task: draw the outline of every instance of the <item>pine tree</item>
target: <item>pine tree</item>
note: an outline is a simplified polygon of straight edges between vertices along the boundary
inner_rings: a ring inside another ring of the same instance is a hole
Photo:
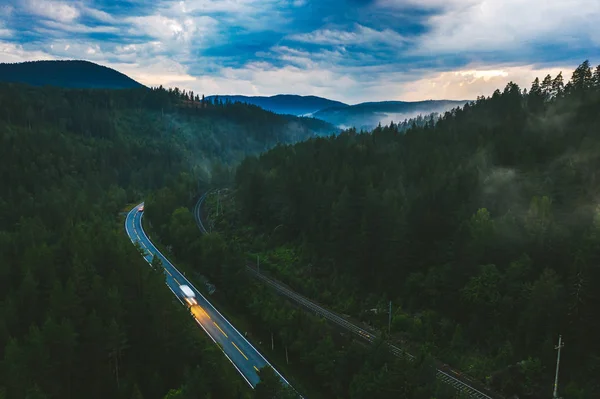
[[[600,90],[600,65],[599,65],[595,68],[593,78],[593,86],[598,90]]]
[[[544,98],[541,86],[538,78],[536,77],[532,84],[531,88],[528,95],[527,102],[530,110],[535,113],[540,112],[543,108]]]
[[[592,85],[592,73],[590,67],[589,61],[587,60],[580,64],[573,73],[571,80],[572,90],[576,92],[583,92],[589,89]]]
[[[541,84],[541,93],[544,99],[544,101],[547,101],[552,98],[552,82],[553,82],[552,78],[550,74],[546,75],[546,76]]]
[[[552,96],[553,98],[557,97],[561,97],[564,91],[564,82],[562,74],[562,70],[554,79],[552,83]]]

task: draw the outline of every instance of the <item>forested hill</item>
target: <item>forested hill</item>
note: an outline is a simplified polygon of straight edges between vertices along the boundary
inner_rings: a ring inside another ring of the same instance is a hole
[[[264,109],[280,114],[303,115],[314,113],[322,109],[337,106],[347,106],[347,104],[337,101],[315,96],[285,95],[282,94],[268,97],[260,96],[225,95],[217,96],[210,96],[206,98],[212,100],[216,99],[229,100],[232,102],[239,102],[251,104],[259,106]]]
[[[435,113],[442,113],[454,107],[462,106],[469,101],[439,100],[427,100],[414,102],[394,101],[370,102],[347,106],[334,106],[319,110],[311,115],[315,117],[344,128],[354,127],[358,129],[371,130],[380,124],[384,125],[394,121],[398,122],[403,120],[417,117],[419,115]]]
[[[241,160],[245,155],[263,151],[278,142],[289,143],[321,135],[337,134],[338,129],[328,123],[311,118],[277,115],[255,106],[238,103],[212,103],[191,92],[182,91],[177,88],[166,90],[161,87],[153,89],[95,90],[48,88],[37,88],[23,85],[5,84],[0,86],[0,112],[7,122],[23,123],[34,128],[49,123],[65,130],[97,138],[113,139],[125,129],[129,134],[137,135],[141,141],[152,137],[177,145],[188,167],[206,170],[211,160],[220,160],[229,163]],[[77,113],[72,111],[77,104]]]
[[[437,100],[431,100],[411,102],[393,101],[370,102],[350,105],[336,101],[314,96],[282,95],[277,95],[269,97],[228,95],[210,96],[205,98],[212,102],[240,102],[259,106],[264,109],[280,114],[301,115],[308,116],[325,121],[341,128],[354,127],[359,130],[371,130],[379,124],[387,124],[391,121],[401,122],[410,119],[415,119],[420,115],[428,115],[447,111],[453,107],[461,106],[469,101]]]
[[[47,85],[70,88],[95,88],[114,89],[135,88],[144,86],[127,76],[113,69],[90,62],[77,60],[58,60],[56,61],[37,61],[18,63],[0,63],[0,82],[9,82],[24,83],[36,86],[43,86]]]
[[[297,255],[261,255],[261,269],[268,270],[298,290],[344,313],[367,318],[367,308],[387,309],[388,299],[394,303],[392,331],[446,362],[492,385],[494,389],[528,398],[546,398],[553,382],[558,335],[565,340],[560,371],[560,392],[569,398],[600,398],[600,318],[600,267],[600,178],[600,66],[592,70],[586,62],[577,68],[566,85],[561,74],[535,81],[527,91],[513,84],[445,114],[435,126],[429,123],[400,134],[395,125],[379,128],[368,134],[356,134],[355,129],[331,138],[318,138],[291,146],[280,146],[257,158],[246,159],[236,173],[236,198],[243,222],[257,230],[252,236],[264,234],[264,243],[253,243],[277,254],[277,244],[286,243],[280,254],[293,249]],[[387,331],[387,315],[371,320]],[[269,266],[268,258],[280,260]]]
[[[248,398],[247,386],[213,343],[200,331],[164,285],[164,273],[151,270],[126,237],[119,213],[142,200],[146,192],[163,187],[168,181],[188,198],[193,198],[211,176],[213,161],[229,162],[281,142],[310,137],[314,132],[299,119],[290,119],[239,104],[218,106],[207,104],[196,110],[196,102],[185,102],[179,90],[146,89],[112,90],[74,90],[0,83],[0,274],[0,398],[73,398],[162,399],[170,389],[182,388],[169,398]]]

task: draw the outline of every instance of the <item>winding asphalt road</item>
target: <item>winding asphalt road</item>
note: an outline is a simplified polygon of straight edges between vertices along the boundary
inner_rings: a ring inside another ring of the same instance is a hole
[[[142,225],[143,211],[139,211],[142,203],[133,208],[127,215],[125,223],[125,229],[133,244],[138,243],[144,251],[144,258],[151,265],[154,256],[158,256],[164,269],[167,285],[183,305],[187,306],[183,299],[183,294],[179,287],[184,284],[189,286],[195,293],[198,304],[190,308],[191,313],[198,324],[220,348],[248,384],[253,388],[257,385],[260,379],[258,370],[269,363],[248,340],[229,323],[225,318],[186,278],[182,273],[178,271],[168,259],[160,253],[150,240],[144,231]],[[285,384],[289,385],[288,381],[274,368],[273,369]]]

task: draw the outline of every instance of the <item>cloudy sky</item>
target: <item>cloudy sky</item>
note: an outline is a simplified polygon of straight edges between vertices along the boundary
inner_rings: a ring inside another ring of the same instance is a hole
[[[44,59],[84,59],[112,67],[147,85],[177,86],[206,94],[272,95],[280,93],[313,94],[351,103],[383,100],[472,99],[481,94],[488,95],[511,80],[528,87],[535,76],[554,75],[563,70],[566,78],[581,61],[588,58],[594,65],[600,61],[600,0],[190,0],[186,1],[164,0],[0,0],[0,63]]]

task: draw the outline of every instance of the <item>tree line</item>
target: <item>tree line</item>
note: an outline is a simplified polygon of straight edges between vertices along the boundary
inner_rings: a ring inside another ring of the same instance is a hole
[[[49,87],[35,88],[26,85],[0,84],[0,173],[3,177],[0,193],[0,398],[163,398],[169,391],[172,398],[223,397],[249,397],[249,389],[221,353],[197,327],[165,287],[162,273],[148,267],[124,233],[123,214],[126,204],[136,203],[147,193],[175,180],[185,171],[194,183],[189,194],[196,195],[199,180],[209,178],[213,161],[232,162],[236,155],[228,150],[227,135],[239,128],[241,140],[249,147],[239,147],[242,153],[257,151],[275,143],[258,131],[279,125],[272,118],[250,112],[216,136],[210,126],[219,124],[224,115],[235,110],[193,112],[176,108],[174,100],[157,91],[145,89],[118,90],[69,90]],[[212,146],[223,150],[206,159],[193,152],[199,149],[209,154]]]
[[[441,399],[458,398],[457,393],[451,388],[436,381],[434,361],[427,352],[419,353],[415,362],[394,357],[381,340],[371,346],[347,334],[342,334],[324,320],[284,301],[271,290],[255,281],[245,272],[245,252],[242,243],[223,235],[216,231],[204,236],[200,234],[191,210],[198,198],[188,196],[195,184],[189,175],[181,175],[169,185],[151,193],[145,204],[145,216],[151,225],[152,238],[167,246],[179,267],[183,267],[188,277],[198,288],[203,289],[202,281],[207,277],[217,290],[209,299],[227,304],[228,310],[244,320],[251,330],[247,337],[273,362],[274,357],[294,373],[286,376],[302,394],[306,388],[315,398],[388,398],[427,399],[434,397]],[[255,399],[292,398],[298,397],[292,390],[283,388],[275,374],[261,369],[261,382],[254,391]],[[214,214],[216,208],[216,197],[209,197],[208,209]],[[219,220],[219,230],[228,218]],[[229,203],[223,198],[224,207]]]
[[[600,225],[598,169],[600,165],[600,66],[592,69],[587,60],[576,69],[567,83],[561,74],[534,80],[528,91],[511,82],[488,97],[483,96],[422,125],[415,125],[402,132],[393,123],[363,134],[350,129],[335,137],[311,139],[294,145],[280,145],[259,156],[245,158],[235,174],[235,199],[220,219],[227,236],[248,250],[263,251],[264,267],[302,293],[344,313],[360,316],[383,328],[387,326],[387,317],[375,316],[368,309],[385,309],[390,299],[394,305],[393,331],[425,348],[428,352],[506,393],[534,398],[547,396],[553,382],[558,334],[568,342],[562,353],[560,388],[570,398],[587,398],[599,395],[600,347],[600,324],[595,314],[600,304],[600,273],[597,265]]]

